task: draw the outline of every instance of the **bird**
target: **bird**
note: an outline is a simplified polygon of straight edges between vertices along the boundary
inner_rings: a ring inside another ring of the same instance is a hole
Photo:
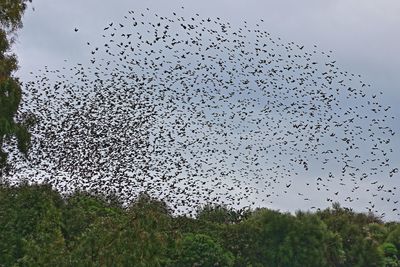
[[[248,21],[237,27],[221,18],[203,17],[199,14],[187,18],[174,11],[170,17],[155,14],[146,9],[141,13],[128,12],[122,19],[106,22],[99,40],[88,40],[95,48],[90,49],[87,62],[68,62],[60,69],[44,68],[32,74],[32,80],[26,82],[24,87],[25,101],[20,108],[22,113],[34,113],[38,122],[32,129],[32,148],[27,158],[19,157],[9,177],[23,177],[28,169],[41,170],[46,173],[52,186],[64,193],[79,190],[116,196],[129,205],[141,191],[164,199],[178,213],[193,213],[199,204],[213,203],[217,204],[226,203],[238,209],[254,203],[268,205],[292,194],[304,204],[316,209],[316,200],[319,195],[320,203],[339,201],[354,205],[361,201],[356,195],[365,188],[372,199],[368,207],[382,201],[393,203],[398,200],[390,196],[398,193],[382,176],[392,177],[398,174],[398,169],[390,160],[390,141],[395,133],[382,118],[391,114],[389,108],[380,106],[378,94],[364,90],[367,84],[358,75],[339,69],[329,53],[292,42],[286,43],[257,24],[254,28]]]

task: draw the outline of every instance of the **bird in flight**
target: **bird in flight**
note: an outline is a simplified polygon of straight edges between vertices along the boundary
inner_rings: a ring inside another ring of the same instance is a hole
[[[26,101],[20,111],[34,112],[39,119],[32,131],[32,151],[26,160],[21,158],[21,169],[42,170],[51,176],[50,182],[63,193],[78,189],[117,196],[128,203],[141,191],[146,191],[186,210],[193,210],[200,203],[227,203],[237,207],[256,203],[265,205],[290,196],[307,205],[316,207],[315,198],[319,196],[321,206],[336,201],[352,204],[360,200],[353,196],[363,191],[373,200],[368,208],[383,198],[398,201],[391,194],[398,195],[398,190],[386,185],[385,174],[389,178],[398,175],[398,169],[390,160],[390,140],[394,133],[390,127],[390,109],[379,105],[379,95],[365,91],[360,77],[337,67],[328,53],[293,42],[285,43],[258,25],[253,26],[248,22],[236,27],[221,18],[203,17],[198,14],[187,18],[178,11],[167,17],[145,11],[136,15],[132,12],[122,18],[99,28],[104,30],[98,40],[87,40],[89,61],[74,64],[69,61],[60,69],[45,68],[33,75],[32,80],[26,83]]]

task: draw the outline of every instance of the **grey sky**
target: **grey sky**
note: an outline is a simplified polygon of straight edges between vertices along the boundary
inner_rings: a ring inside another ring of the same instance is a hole
[[[259,23],[260,19],[264,19],[263,28],[275,36],[287,42],[293,41],[298,44],[303,44],[311,51],[316,44],[320,51],[333,51],[333,57],[337,62],[337,66],[343,70],[362,75],[364,81],[371,84],[370,90],[382,91],[380,98],[383,105],[392,105],[392,111],[396,118],[394,125],[391,125],[395,132],[400,133],[400,109],[396,108],[400,102],[400,2],[396,0],[324,0],[283,0],[279,1],[253,0],[205,0],[201,1],[153,0],[140,1],[120,0],[116,1],[94,0],[70,0],[66,1],[56,0],[33,0],[34,12],[30,7],[24,18],[24,27],[19,33],[19,38],[15,50],[19,57],[20,67],[18,74],[24,82],[30,79],[29,72],[42,68],[46,65],[56,69],[66,59],[71,62],[86,62],[90,56],[85,45],[87,41],[94,42],[100,39],[102,30],[109,22],[121,20],[128,10],[140,11],[148,7],[154,13],[169,15],[176,10],[188,17],[198,13],[203,17],[218,17],[235,25],[239,25],[246,21],[252,24]],[[396,166],[400,166],[400,140],[397,134],[392,141],[394,156],[392,160]],[[290,209],[293,202],[288,197],[274,207],[285,209]],[[400,185],[399,174],[394,184]],[[73,32],[75,27],[79,29],[78,33]],[[180,6],[186,7],[183,11]]]

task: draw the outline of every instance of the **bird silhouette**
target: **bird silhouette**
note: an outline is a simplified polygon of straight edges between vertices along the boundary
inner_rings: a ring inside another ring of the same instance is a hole
[[[68,62],[60,69],[51,69],[47,66],[33,74],[32,80],[25,83],[24,100],[20,116],[34,113],[38,121],[32,129],[32,148],[27,158],[13,156],[18,160],[10,174],[10,180],[28,176],[35,180],[45,180],[66,194],[78,189],[117,197],[128,204],[142,191],[168,202],[179,212],[193,213],[200,204],[211,203],[225,204],[238,208],[254,205],[267,205],[277,202],[291,194],[304,204],[315,209],[331,202],[362,203],[357,193],[362,191],[371,196],[368,208],[393,196],[389,202],[398,201],[397,190],[384,180],[398,174],[398,168],[389,160],[392,150],[390,141],[394,134],[390,126],[390,108],[382,106],[376,93],[365,90],[368,86],[358,75],[339,69],[330,52],[318,51],[317,46],[309,47],[292,42],[286,43],[264,29],[263,20],[254,27],[245,21],[241,26],[235,27],[219,18],[203,18],[198,14],[187,17],[177,11],[170,17],[154,14],[147,10],[137,14],[131,11],[121,20],[107,23],[100,40],[90,40],[85,43],[90,60],[72,65]]]

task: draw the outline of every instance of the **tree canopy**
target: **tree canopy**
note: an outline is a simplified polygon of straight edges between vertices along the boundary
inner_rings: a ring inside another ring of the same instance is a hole
[[[0,23],[3,29],[5,29],[9,31],[13,31],[17,29],[22,27],[22,17],[27,6],[27,2],[32,2],[32,0],[0,0]]]
[[[299,211],[294,215],[267,209],[236,211],[226,207],[216,206],[200,207],[196,217],[178,216],[173,215],[167,204],[142,194],[130,206],[125,207],[100,195],[93,195],[78,192],[66,197],[62,197],[48,185],[24,185],[17,187],[2,185],[0,189],[0,263],[4,266],[275,266],[341,266],[346,267],[363,266],[400,266],[400,225],[396,223],[385,223],[371,214],[356,213],[337,204],[330,208],[312,213]]]
[[[22,27],[22,16],[26,8],[27,4],[31,0],[0,0],[0,177],[3,172],[7,164],[7,153],[4,149],[4,144],[6,140],[14,136],[17,140],[17,144],[18,148],[21,152],[26,154],[28,150],[30,141],[30,135],[28,129],[30,123],[29,120],[16,122],[15,117],[21,101],[22,93],[21,86],[19,80],[11,74],[18,69],[18,63],[15,54],[11,54],[11,45],[13,41],[13,35],[18,28]]]

